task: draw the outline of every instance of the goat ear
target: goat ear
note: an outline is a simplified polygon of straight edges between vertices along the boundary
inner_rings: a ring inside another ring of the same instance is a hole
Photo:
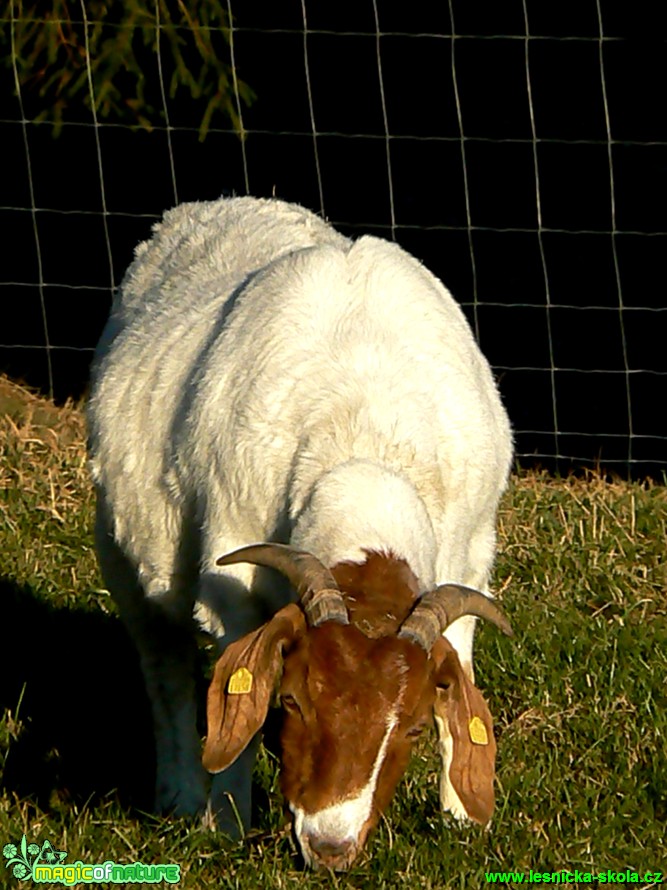
[[[281,670],[283,650],[291,645],[305,632],[306,626],[304,614],[297,604],[290,604],[281,610],[266,624],[229,645],[216,664],[207,699],[207,735],[202,758],[203,765],[210,773],[218,773],[230,766],[243,751],[264,722],[273,690]]]
[[[493,812],[496,744],[493,733],[492,718],[485,700],[463,670],[457,654],[449,642],[442,637],[434,646],[433,655],[436,662],[436,681],[437,693],[434,709],[435,716],[443,721],[452,738],[453,752],[449,773],[449,779],[470,819],[483,824],[489,821]]]

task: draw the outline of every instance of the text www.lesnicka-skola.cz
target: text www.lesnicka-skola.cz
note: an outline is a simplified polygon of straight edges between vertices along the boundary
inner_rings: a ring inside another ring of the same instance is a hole
[[[554,872],[531,871],[527,872],[485,872],[486,883],[509,884],[594,884],[663,884],[664,876],[663,872],[654,870],[636,871],[629,869],[622,871],[617,871],[610,869],[597,872],[589,872],[577,870],[564,869]]]

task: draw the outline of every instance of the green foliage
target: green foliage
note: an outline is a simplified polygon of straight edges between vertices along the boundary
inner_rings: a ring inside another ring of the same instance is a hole
[[[388,811],[357,864],[345,875],[303,872],[287,825],[278,788],[276,756],[262,747],[255,774],[257,808],[252,833],[237,844],[186,819],[158,819],[148,814],[135,789],[143,777],[150,793],[150,731],[139,671],[108,596],[101,590],[92,545],[93,498],[85,466],[84,429],[80,411],[34,398],[0,378],[0,577],[4,636],[0,648],[0,703],[7,708],[0,722],[0,842],[11,856],[25,834],[30,842],[67,850],[68,862],[179,863],[182,888],[433,888],[486,888],[485,872],[514,870],[663,871],[667,789],[665,762],[667,731],[667,488],[657,485],[524,474],[516,476],[500,511],[496,589],[517,636],[511,641],[490,627],[481,628],[476,643],[476,674],[494,715],[498,745],[497,808],[489,831],[458,824],[440,814],[437,786],[439,762],[433,737],[424,737]],[[7,886],[18,887],[20,882],[8,875]]]
[[[250,87],[240,80],[235,81],[229,58],[229,25],[225,4],[219,0],[200,0],[196,4],[170,0],[52,0],[47,4],[32,0],[9,0],[0,23],[0,36],[5,64],[15,69],[19,89],[29,95],[38,94],[40,108],[33,120],[53,122],[55,134],[59,133],[67,114],[83,104],[100,119],[131,124],[148,129],[165,120],[165,94],[172,100],[184,93],[201,112],[200,139],[204,139],[216,115],[228,119],[242,136],[237,97],[240,104],[249,105],[255,97]]]

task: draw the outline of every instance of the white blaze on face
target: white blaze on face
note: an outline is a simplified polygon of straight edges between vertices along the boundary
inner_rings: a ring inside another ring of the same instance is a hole
[[[324,839],[333,843],[358,842],[363,828],[370,817],[378,778],[385,759],[391,735],[398,722],[397,710],[395,709],[388,714],[385,732],[373,765],[369,779],[363,788],[354,796],[325,808],[315,813],[307,814],[300,808],[290,804],[290,808],[294,815],[294,828],[306,863],[312,864],[312,856],[308,842],[309,837]],[[352,751],[349,756],[354,756]]]

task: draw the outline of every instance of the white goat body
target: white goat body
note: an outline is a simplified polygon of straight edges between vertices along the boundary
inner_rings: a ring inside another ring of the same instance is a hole
[[[512,450],[510,428],[489,369],[460,309],[442,284],[399,246],[371,236],[351,242],[307,210],[278,201],[240,198],[182,205],[167,213],[150,241],[141,244],[123,282],[97,352],[89,410],[91,468],[98,495],[97,545],[104,577],[139,648],[154,711],[158,753],[157,804],[188,812],[203,808],[207,795],[206,778],[200,766],[189,672],[193,656],[187,640],[191,615],[224,645],[249,632],[290,598],[251,565],[217,567],[216,558],[255,540],[289,542],[332,566],[346,561],[363,562],[367,551],[388,552],[408,563],[423,590],[450,580],[486,591],[495,547],[495,513],[508,476]],[[221,809],[221,792],[231,787],[247,821],[251,753],[213,781],[214,807]],[[461,618],[446,633],[471,677],[474,618]]]

